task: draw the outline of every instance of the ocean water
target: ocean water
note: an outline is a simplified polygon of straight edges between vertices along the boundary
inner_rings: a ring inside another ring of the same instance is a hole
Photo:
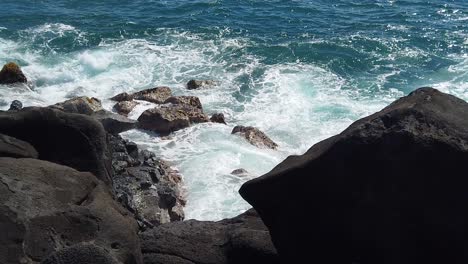
[[[6,109],[12,100],[19,99],[27,106],[46,106],[80,94],[102,99],[105,107],[111,110],[113,102],[106,99],[120,92],[132,92],[160,85],[170,86],[176,95],[194,95],[200,97],[206,113],[225,113],[229,125],[199,124],[177,132],[168,139],[136,130],[123,133],[124,137],[134,141],[172,162],[184,177],[188,200],[186,211],[187,218],[215,220],[236,215],[251,207],[236,193],[243,182],[267,172],[289,155],[303,153],[314,143],[340,132],[354,121],[381,109],[394,100],[421,86],[431,86],[468,100],[468,1],[410,0],[310,0],[297,1],[275,0],[265,1],[243,0],[105,0],[99,1],[79,0],[0,0],[0,65],[12,61],[19,63],[30,81],[29,85],[0,86],[0,109]],[[257,126],[281,146],[277,151],[256,148],[230,132],[236,124]],[[191,79],[211,79],[219,81],[220,85],[212,89],[187,91],[184,84]],[[231,171],[238,168],[249,170],[250,175],[243,178],[230,175]],[[135,118],[152,104],[143,103],[129,115]]]

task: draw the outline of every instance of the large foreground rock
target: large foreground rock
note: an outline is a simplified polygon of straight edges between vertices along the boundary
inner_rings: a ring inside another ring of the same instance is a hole
[[[31,263],[61,263],[115,263],[113,262],[89,262],[91,255],[98,259],[116,260],[120,263],[129,264],[141,263],[141,254],[136,223],[131,215],[112,199],[106,186],[89,173],[79,172],[71,168],[41,160],[28,159],[0,158],[0,234],[0,263],[4,264]]]
[[[177,222],[166,224],[145,232],[141,235],[142,249],[145,264],[255,264],[274,264],[279,263],[275,248],[274,248],[268,231],[254,210],[250,210],[245,213],[232,219],[226,219],[218,222],[214,222],[190,220],[182,222]]]
[[[5,64],[0,72],[0,84],[5,84],[22,83],[26,83],[27,79],[23,73],[18,65],[12,62]]]
[[[6,135],[0,134],[0,157],[4,157],[25,158],[38,158],[38,153],[32,145],[27,142],[11,137]]]
[[[111,184],[111,162],[106,142],[106,133],[100,123],[94,119],[84,115],[67,113],[49,108],[27,107],[19,111],[9,112],[0,112],[0,133],[28,142],[36,149],[39,154],[39,159],[46,160],[56,163],[63,164],[81,171],[89,171],[108,184]]]
[[[231,134],[235,134],[239,135],[243,137],[251,144],[260,148],[265,148],[276,149],[278,146],[275,142],[268,137],[265,133],[261,131],[257,128],[249,126],[248,127],[242,126],[238,126],[234,127],[231,133]]]
[[[422,88],[393,103],[381,111],[356,122],[340,134],[318,143],[301,156],[291,156],[268,173],[243,185],[240,193],[259,213],[271,232],[272,238],[284,263],[389,263],[393,264],[412,263],[468,263],[468,249],[468,179],[465,174],[468,161],[468,104],[455,97],[430,88]]]

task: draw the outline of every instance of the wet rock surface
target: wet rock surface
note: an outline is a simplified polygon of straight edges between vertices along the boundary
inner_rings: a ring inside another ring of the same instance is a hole
[[[161,86],[162,87],[157,87],[140,91],[133,94],[132,95],[133,99],[146,101],[158,104],[164,104],[166,100],[172,96],[172,92],[170,88],[169,87]]]
[[[0,84],[9,84],[20,83],[24,83],[28,82],[26,77],[20,68],[16,63],[11,62],[6,64],[5,64],[0,72]]]
[[[22,102],[18,100],[14,100],[10,105],[10,109],[9,107],[8,111],[17,111],[22,109],[23,107],[23,106]]]
[[[139,103],[135,101],[120,101],[113,106],[113,109],[118,113],[124,116],[127,116]]]
[[[128,118],[122,115],[116,114],[106,110],[101,110],[92,114],[91,116],[100,122],[108,133],[116,134],[136,128],[138,125],[138,121]]]
[[[99,99],[92,97],[81,96],[83,97],[76,97],[56,104],[49,107],[56,109],[69,113],[83,114],[87,115],[91,115],[98,111],[103,110],[101,102]]]
[[[211,80],[190,80],[187,84],[187,89],[191,90],[198,89],[206,87],[210,87],[218,85],[218,82]]]
[[[232,131],[231,134],[236,134],[241,136],[245,138],[249,143],[253,145],[261,148],[265,148],[276,149],[278,146],[275,142],[270,139],[265,133],[261,131],[257,128],[249,126],[248,127],[242,126],[235,126]]]
[[[225,119],[224,114],[220,113],[215,113],[217,114],[213,114],[210,118],[211,123],[212,122],[226,124],[226,123]]]

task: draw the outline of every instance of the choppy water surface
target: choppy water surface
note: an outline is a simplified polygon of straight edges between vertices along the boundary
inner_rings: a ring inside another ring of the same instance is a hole
[[[255,177],[267,172],[290,154],[302,154],[313,144],[342,130],[352,122],[382,108],[392,101],[420,86],[432,86],[468,100],[468,1],[423,1],[415,0],[397,1],[351,1],[347,0],[283,1],[186,0],[181,1],[131,0],[106,0],[100,1],[78,0],[1,0],[0,5],[0,65],[10,61],[18,62],[30,80],[33,90],[0,86],[0,108],[5,109],[11,100],[20,99],[26,105],[49,105],[77,95],[95,96],[104,100],[105,107],[111,109],[112,103],[107,98],[124,91],[130,92],[160,85],[170,86],[177,95],[196,95],[200,98],[207,113],[222,112],[227,118],[228,126],[217,124],[200,124],[175,133],[170,139],[164,139],[139,131],[125,132],[123,136],[145,146],[174,163],[183,175],[188,191],[187,218],[215,220],[236,215],[249,207],[236,192],[247,179],[233,176],[229,173],[236,168],[245,168]],[[257,126],[280,145],[279,151],[258,149],[229,133],[236,124]],[[212,90],[188,91],[183,86],[191,78],[219,80],[221,84]],[[130,116],[136,118],[150,103],[138,107]]]

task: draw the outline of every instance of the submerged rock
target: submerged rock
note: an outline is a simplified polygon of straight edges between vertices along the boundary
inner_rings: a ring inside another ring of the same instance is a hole
[[[127,116],[139,103],[135,101],[120,101],[113,106],[113,109],[118,113],[124,116]]]
[[[96,112],[102,110],[102,105],[100,100],[96,98],[92,98],[84,96],[82,97],[78,97],[67,100],[56,104],[49,107],[56,109],[69,113],[75,113],[80,114],[91,115]]]
[[[219,84],[215,81],[211,80],[190,80],[187,84],[187,89],[191,90],[200,88],[205,87],[215,86]]]
[[[8,111],[17,111],[22,109],[23,107],[23,106],[22,102],[18,100],[14,100],[10,105],[10,107]]]
[[[142,230],[173,221],[180,221],[184,219],[183,207],[185,203],[182,190],[182,179],[180,175],[152,153],[144,150],[140,150],[136,144],[123,139],[119,136],[109,136],[109,145],[112,151],[114,174],[113,179],[115,192],[118,199],[126,208],[134,214],[139,223]]]
[[[80,259],[90,261],[89,256],[95,250],[78,250],[85,255],[78,256],[73,249],[80,245],[86,244],[90,247],[101,248],[105,249],[106,259],[114,259],[122,263],[141,263],[141,251],[137,233],[137,225],[133,218],[117,203],[113,200],[107,188],[91,174],[86,172],[79,172],[71,168],[41,160],[29,159],[0,158],[0,212],[0,242],[2,246],[0,250],[0,263],[5,264],[30,263],[60,263],[97,263],[95,262],[76,262]],[[60,260],[68,260],[65,262],[56,262]]]
[[[14,111],[0,112],[0,133],[28,142],[38,151],[40,159],[49,161],[65,165],[81,171],[88,171],[93,173],[100,179],[108,184],[111,183],[110,177],[111,173],[110,162],[106,141],[106,133],[101,124],[95,119],[85,115],[77,114],[72,114],[50,108],[28,107],[18,111]]]
[[[136,128],[138,124],[138,121],[128,118],[122,115],[116,114],[106,110],[101,110],[94,113],[92,117],[98,120],[102,124],[104,128],[107,132],[112,134],[116,134]]]
[[[163,104],[168,98],[172,96],[172,92],[170,88],[169,87],[161,86],[162,87],[157,87],[140,91],[133,94],[132,95],[133,99],[142,100],[158,104]]]
[[[218,123],[226,124],[226,123],[225,119],[224,114],[220,113],[215,113],[217,114],[213,114],[210,119],[211,122]]]
[[[38,158],[38,153],[32,145],[27,142],[11,137],[6,135],[0,134],[0,157],[26,158]]]
[[[468,229],[468,214],[466,209],[468,180],[464,173],[468,159],[468,103],[455,97],[430,88],[421,88],[396,101],[379,112],[355,122],[343,132],[312,146],[303,156],[291,156],[268,173],[243,185],[240,194],[257,209],[272,235],[273,240],[284,263],[299,263],[306,259],[308,263],[466,263],[467,234],[460,231]]]
[[[265,148],[276,149],[278,146],[275,142],[270,139],[267,135],[258,129],[254,127],[248,126],[250,127],[239,126],[235,126],[232,131],[231,134],[238,134],[243,137],[246,138],[249,143],[253,145],[261,148]]]
[[[5,64],[0,72],[0,84],[7,84],[20,83],[24,83],[28,82],[26,77],[20,68],[16,63],[11,62],[6,64]]]
[[[254,210],[249,210],[243,214],[231,219],[226,219],[218,222],[214,222],[190,220],[182,222],[176,222],[163,225],[142,233],[141,238],[142,248],[145,264],[242,264],[246,263],[271,264],[275,264],[279,263],[278,257],[275,249],[271,241],[270,236],[268,231]]]

